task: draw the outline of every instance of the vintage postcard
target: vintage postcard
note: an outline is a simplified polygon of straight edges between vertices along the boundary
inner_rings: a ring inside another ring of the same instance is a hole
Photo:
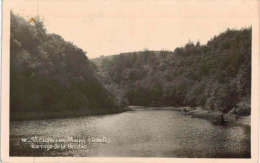
[[[259,0],[102,0],[10,0],[2,2],[3,8],[1,110],[1,161],[5,163],[86,162],[132,162],[206,162],[258,162],[258,120],[259,98]]]

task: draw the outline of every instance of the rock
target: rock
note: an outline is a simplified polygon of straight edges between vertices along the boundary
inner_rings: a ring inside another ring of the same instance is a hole
[[[224,120],[228,122],[235,122],[237,120],[238,116],[233,112],[230,112],[224,115]]]
[[[236,108],[234,110],[235,114],[242,116],[246,116],[250,115],[251,111],[251,107],[250,104],[244,103],[245,102],[241,102],[239,103],[238,103]]]

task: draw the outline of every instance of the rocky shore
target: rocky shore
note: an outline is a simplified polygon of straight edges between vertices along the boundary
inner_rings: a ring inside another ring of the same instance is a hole
[[[231,110],[230,112],[223,114],[222,112],[218,111],[214,111],[206,110],[201,107],[171,107],[173,106],[167,107],[148,107],[144,109],[144,107],[142,106],[129,106],[128,108],[132,110],[169,110],[178,111],[184,114],[184,115],[188,115],[194,118],[199,118],[208,120],[217,125],[225,125],[229,124],[236,125],[243,125],[250,126],[251,122],[250,115],[246,115],[242,116],[243,115],[238,115],[235,110]]]

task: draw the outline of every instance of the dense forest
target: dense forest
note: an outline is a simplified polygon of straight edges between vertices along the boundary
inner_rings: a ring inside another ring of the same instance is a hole
[[[189,42],[183,47],[179,47],[172,51],[153,51],[147,50],[135,52],[124,53],[117,55],[92,59],[97,66],[97,72],[101,76],[100,81],[103,82],[107,89],[116,95],[118,100],[121,104],[128,105],[159,106],[202,106],[204,109],[220,111],[226,113],[233,109],[237,114],[246,115],[250,114],[251,78],[251,28],[246,28],[239,30],[234,30],[228,29],[224,32],[208,41],[206,45],[200,45],[199,41],[198,43]]]
[[[65,41],[61,36],[54,34],[48,34],[44,25],[40,18],[35,18],[30,22],[21,17],[11,13],[10,52],[10,105],[11,119],[51,118],[49,117],[95,114],[100,114],[118,112],[122,110],[117,103],[113,95],[106,90],[102,84],[98,81],[96,72],[94,70],[94,64],[88,60],[86,53],[72,43]]]
[[[132,105],[153,106],[199,106],[209,110],[217,110],[225,113],[232,110],[241,115],[250,115],[251,75],[251,28],[244,28],[240,30],[233,30],[229,29],[208,41],[204,46],[199,43],[188,42],[184,47],[179,47],[172,51],[163,50],[159,51],[146,50],[134,52],[123,53],[116,55],[96,58],[90,61],[83,50],[77,47],[73,43],[65,41],[60,35],[47,33],[43,23],[40,18],[35,18],[30,22],[21,17],[11,13],[10,54],[10,115],[12,120],[40,118],[63,117],[77,115],[102,114],[121,112],[124,106]]]

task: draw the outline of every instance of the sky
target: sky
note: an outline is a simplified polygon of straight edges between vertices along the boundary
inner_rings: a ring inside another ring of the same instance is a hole
[[[88,58],[96,58],[96,57],[116,54],[124,52],[137,51],[146,49],[153,50],[173,50],[177,47],[184,46],[188,41],[199,42],[204,45],[210,39],[229,28],[239,29],[251,26],[255,15],[254,11],[257,0],[12,0],[12,9],[14,13],[24,17],[29,20],[32,17],[39,15],[43,20],[48,33],[55,33],[60,35],[67,41],[73,42],[77,46],[87,52]]]

